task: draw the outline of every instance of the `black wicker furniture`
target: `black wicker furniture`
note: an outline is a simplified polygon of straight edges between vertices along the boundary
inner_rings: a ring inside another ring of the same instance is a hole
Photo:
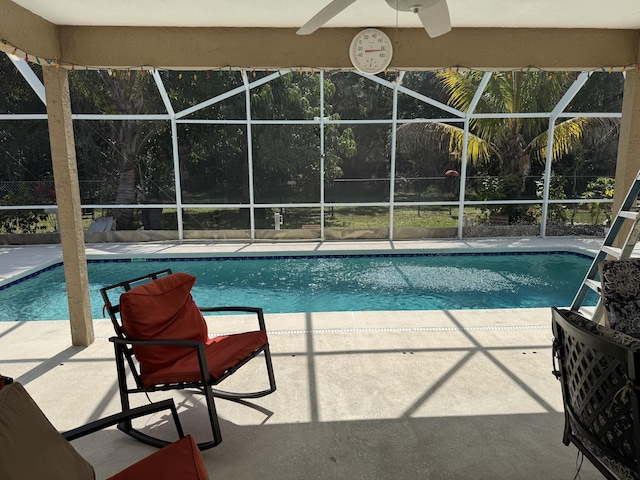
[[[572,442],[594,465],[607,479],[640,479],[640,415],[638,397],[640,386],[640,340],[596,323],[572,311],[554,308],[552,312],[554,374],[561,382],[565,416],[563,443],[568,446]]]

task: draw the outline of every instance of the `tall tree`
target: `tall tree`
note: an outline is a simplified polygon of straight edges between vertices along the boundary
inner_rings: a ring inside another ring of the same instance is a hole
[[[332,100],[334,110],[342,120],[387,119],[392,118],[393,102],[393,91],[388,87],[351,72],[335,72],[329,76],[331,80],[335,85],[335,95]],[[355,123],[342,126],[351,130],[357,145],[361,146],[344,166],[345,176],[351,178],[383,178],[388,177],[390,164],[387,148],[387,134],[391,128],[389,124],[369,125]],[[395,74],[389,73],[386,79],[391,80],[395,79]]]
[[[257,125],[253,127],[254,133],[253,149],[257,168],[262,175],[256,186],[256,190],[266,193],[267,197],[287,192],[295,198],[303,196],[308,200],[319,201],[320,175],[320,132],[317,126],[301,124],[284,124],[282,125]],[[267,120],[312,120],[320,117],[320,74],[290,73],[251,91],[251,102],[252,118]],[[326,124],[324,129],[325,147],[325,178],[333,179],[342,176],[342,165],[344,160],[353,157],[357,151],[352,130],[348,128],[340,130],[334,124]],[[332,105],[336,92],[336,88],[331,79],[324,78],[324,116],[335,121],[341,117],[335,112]],[[280,197],[270,199],[276,201],[285,199]]]
[[[522,177],[522,186],[524,190],[524,179],[531,171],[533,162],[544,163],[548,142],[548,118],[526,118],[516,116],[509,118],[472,118],[470,122],[470,133],[468,143],[468,160],[476,165],[497,161],[502,175],[516,175]],[[528,113],[551,112],[575,78],[566,73],[535,72],[497,72],[492,75],[477,105],[476,113]],[[449,150],[459,155],[463,144],[463,129],[458,125],[435,123],[405,124],[398,129],[398,143],[409,149],[434,145],[446,145]],[[449,95],[449,104],[462,111],[468,111],[482,77],[483,72],[472,72],[458,73],[451,70],[438,74]],[[552,159],[556,160],[578,147],[585,132],[590,128],[602,126],[603,121],[589,118],[570,118],[557,123],[554,130]]]
[[[47,120],[20,120],[18,121],[0,121],[0,181],[18,181],[53,180]],[[0,54],[0,114],[46,114],[46,107],[5,54]],[[33,65],[34,72],[42,78],[41,69],[38,65]],[[35,203],[44,203],[40,201]]]
[[[96,113],[138,114],[147,113],[148,103],[154,101],[147,93],[151,88],[156,89],[151,73],[141,71],[113,72],[101,71],[84,73],[78,72],[71,76],[72,90],[74,94],[72,100],[75,110],[87,108]],[[102,137],[95,142],[106,149],[106,155],[115,161],[117,166],[115,171],[117,175],[114,204],[132,204],[138,202],[137,174],[140,158],[149,139],[158,134],[158,125],[153,122],[130,119],[113,121],[105,120],[99,123],[108,129],[92,128],[92,134]],[[133,209],[128,208],[114,210],[117,228],[122,229],[130,229],[133,225]]]

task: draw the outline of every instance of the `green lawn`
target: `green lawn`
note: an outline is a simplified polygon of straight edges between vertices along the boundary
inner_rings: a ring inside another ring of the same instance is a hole
[[[204,208],[206,209],[186,209],[183,214],[184,230],[246,230],[250,228],[249,210],[245,208],[219,209]],[[325,227],[337,229],[346,228],[389,228],[389,213],[386,207],[326,207],[325,212]],[[439,206],[413,206],[409,207],[397,206],[394,210],[394,227],[457,227],[459,210],[455,207]],[[255,212],[256,229],[274,229],[274,213],[281,212],[284,220],[283,229],[303,228],[303,226],[320,224],[320,208],[258,209]],[[464,210],[468,225],[477,224],[487,221],[488,213],[478,208],[469,207]],[[177,215],[175,209],[164,209],[162,213],[162,230],[177,230]],[[585,206],[581,205],[573,219],[573,224],[594,224],[594,219]],[[38,222],[38,232],[53,232],[55,228],[55,215],[50,215],[45,219]],[[143,226],[141,211],[134,212],[134,228],[139,228]],[[83,224],[86,231],[94,219],[85,215]],[[109,210],[96,212],[96,216],[109,215]],[[572,211],[567,209],[565,213],[567,220],[571,219]],[[596,223],[602,224],[605,217],[602,213]]]

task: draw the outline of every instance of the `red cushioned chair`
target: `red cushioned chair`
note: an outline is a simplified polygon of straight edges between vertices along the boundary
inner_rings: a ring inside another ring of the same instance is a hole
[[[6,383],[0,390],[0,478],[4,480],[95,480],[94,468],[71,445],[70,441],[121,422],[126,418],[130,419],[166,410],[171,411],[180,439],[168,445],[108,479],[110,480],[139,480],[143,479],[166,480],[207,480],[208,476],[202,456],[192,436],[184,436],[174,403],[171,399],[137,408],[101,419],[62,434],[56,430],[20,383]]]
[[[262,397],[274,392],[276,388],[263,312],[259,307],[197,307],[190,293],[196,278],[186,273],[173,273],[168,269],[102,288],[101,293],[117,335],[109,340],[114,343],[122,410],[130,409],[129,394],[134,393],[194,388],[201,390],[206,400],[212,433],[212,440],[197,444],[201,450],[217,446],[222,439],[213,396],[233,400]],[[212,388],[230,376],[246,363],[262,353],[265,359],[268,383],[267,389],[248,393],[233,393]],[[207,326],[201,312],[233,312],[256,314],[258,330],[209,338]],[[117,427],[138,440],[156,446],[163,446],[166,442],[134,429],[130,421],[125,421]],[[126,365],[131,372],[135,385],[128,386]],[[108,297],[120,294],[119,303],[115,303]]]

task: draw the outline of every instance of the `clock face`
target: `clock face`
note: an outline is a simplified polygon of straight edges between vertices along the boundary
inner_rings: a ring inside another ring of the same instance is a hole
[[[383,32],[374,28],[368,28],[358,33],[354,38],[351,43],[349,52],[351,61],[354,67],[361,72],[369,74],[376,74],[382,72],[389,66],[392,56],[392,44],[388,36]]]

